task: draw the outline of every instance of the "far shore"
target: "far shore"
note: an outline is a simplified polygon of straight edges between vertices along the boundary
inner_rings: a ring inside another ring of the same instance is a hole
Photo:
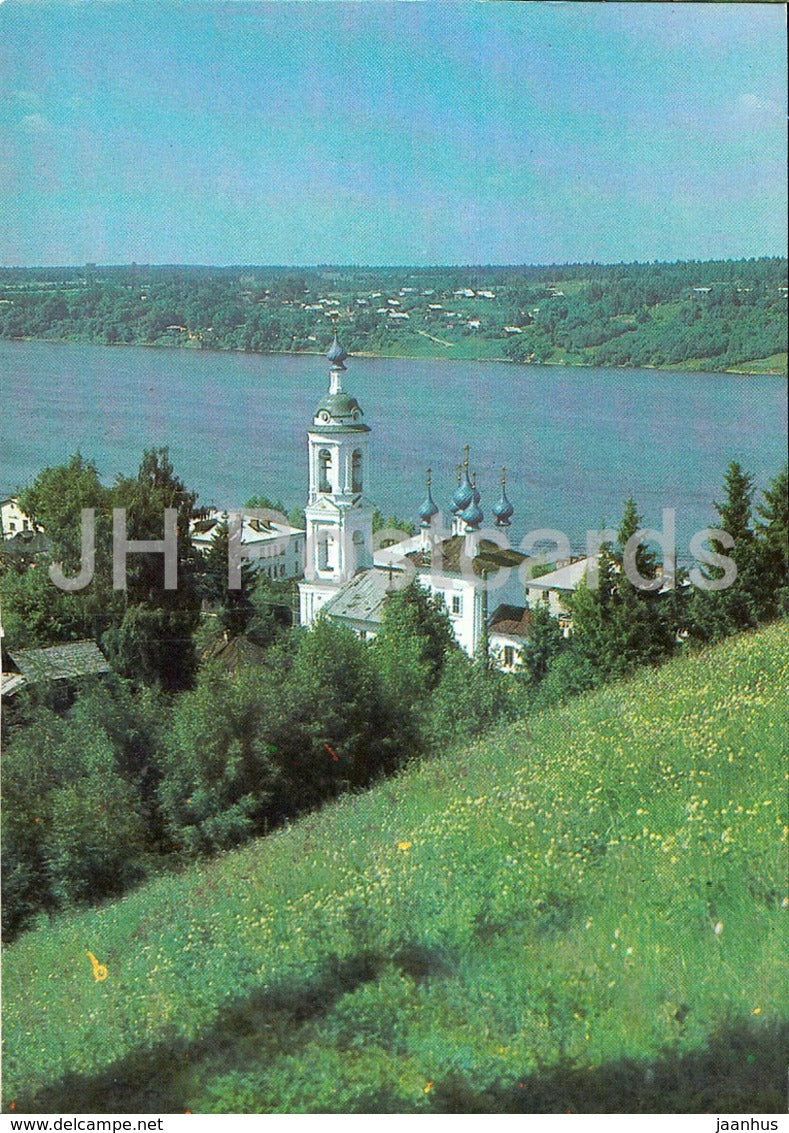
[[[762,376],[788,377],[787,368],[771,367],[764,369],[746,369],[747,363],[742,363],[742,367],[729,367],[722,370],[714,366],[686,365],[680,364],[659,367],[651,364],[631,365],[596,365],[592,363],[569,360],[551,360],[540,362],[526,362],[498,356],[472,357],[442,356],[426,354],[384,353],[362,350],[350,352],[350,357],[434,362],[439,363],[452,362],[509,364],[520,367],[561,367],[582,369],[651,370],[658,372],[721,373],[755,377]],[[177,343],[149,343],[145,342],[129,343],[101,343],[86,339],[54,338],[20,336],[11,338],[0,338],[0,342],[42,342],[69,345],[84,345],[110,348],[119,347],[130,347],[224,354],[253,354],[264,357],[290,356],[319,357],[325,353],[321,350],[246,351],[230,348],[204,346],[198,347]]]

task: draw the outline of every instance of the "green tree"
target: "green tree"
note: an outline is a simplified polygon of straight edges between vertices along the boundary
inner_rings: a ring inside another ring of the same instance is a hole
[[[398,743],[398,724],[393,719],[370,648],[349,630],[320,617],[312,630],[302,636],[298,644],[287,684],[287,696],[294,723],[290,740],[292,787],[309,805],[337,791],[343,782],[358,786],[368,784],[374,777],[404,761],[407,755]]]
[[[760,587],[760,612],[765,616],[770,616],[777,612],[789,613],[789,486],[786,465],[773,479],[763,493],[763,502],[758,505],[756,510],[760,518],[756,524],[759,547]]]
[[[127,585],[124,595],[124,610],[119,624],[106,635],[104,640],[118,670],[126,676],[173,690],[189,687],[196,669],[196,656],[193,637],[200,618],[200,602],[197,584],[197,561],[189,535],[189,523],[196,499],[175,473],[167,448],[144,451],[137,477],[118,477],[112,492],[112,506],[125,509],[127,538],[137,540],[161,540],[164,532],[165,510],[171,507],[177,511],[178,559],[177,588],[165,589],[164,555],[154,553],[132,554],[127,561]]]
[[[544,679],[555,660],[567,645],[562,629],[557,619],[550,614],[549,610],[541,604],[532,610],[528,636],[525,641],[522,650],[522,673],[530,685],[535,687]]]
[[[461,649],[456,649],[447,657],[437,684],[423,708],[424,719],[422,724],[426,745],[438,753],[443,753],[450,744],[475,737],[510,717],[515,707],[508,694],[507,679],[499,672],[486,667],[471,659]]]
[[[248,560],[241,561],[241,587],[230,589],[228,579],[229,547],[229,531],[227,523],[223,522],[218,527],[207,551],[200,559],[198,585],[201,596],[213,607],[218,631],[229,637],[235,637],[244,633],[255,614],[255,607],[251,597],[256,585],[255,570]]]
[[[175,705],[170,729],[165,737],[159,798],[168,831],[174,845],[188,855],[217,851],[240,843],[262,829],[268,814],[279,777],[274,747],[267,733],[270,715],[280,691],[272,680],[272,675],[258,670],[243,670],[232,674],[215,663],[204,667],[193,690],[183,693]]]
[[[733,546],[728,547],[717,538],[710,539],[710,546],[715,553],[730,557],[736,564],[737,576],[732,584],[721,590],[696,589],[690,602],[689,632],[693,638],[705,641],[717,640],[733,632],[753,627],[758,621],[762,603],[760,597],[763,587],[760,571],[759,552],[752,523],[753,477],[744,471],[738,462],[731,461],[724,476],[724,499],[713,503],[719,522],[718,526],[733,538]],[[704,567],[701,572],[707,580],[718,581],[724,572],[718,567]]]
[[[101,484],[96,465],[77,452],[70,459],[68,464],[46,468],[37,477],[33,484],[20,494],[20,506],[37,523],[44,527],[50,546],[52,559],[63,563],[68,573],[77,573],[81,558],[82,508],[92,508],[97,510],[97,522],[104,535],[103,544],[107,543],[109,530],[107,519],[111,491]]]
[[[568,601],[572,612],[572,645],[574,654],[582,658],[607,678],[625,675],[641,664],[659,662],[675,650],[677,627],[674,623],[675,606],[658,588],[644,589],[630,581],[624,568],[624,553],[627,542],[644,524],[632,499],[626,503],[616,545],[603,544],[598,563],[598,586],[593,590],[584,579]],[[648,547],[639,546],[636,551],[636,566],[643,580],[657,580],[658,560]]]

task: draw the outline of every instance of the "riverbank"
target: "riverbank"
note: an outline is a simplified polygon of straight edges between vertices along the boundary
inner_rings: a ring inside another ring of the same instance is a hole
[[[357,350],[350,352],[353,357],[362,358],[416,361],[500,363],[526,369],[554,367],[585,369],[595,371],[611,370],[622,371],[635,371],[719,373],[747,376],[773,376],[786,378],[789,374],[789,354],[785,353],[741,363],[737,366],[720,368],[715,359],[690,359],[685,362],[661,366],[646,364],[620,364],[615,366],[598,364],[571,357],[553,358],[537,361],[520,361],[498,354],[462,350],[451,353],[431,350],[427,342],[425,351],[399,350],[393,348],[385,350]],[[97,342],[88,338],[65,338],[26,336],[0,337],[0,341],[15,342],[43,342],[100,347],[132,347],[161,350],[216,353],[221,355],[252,354],[264,357],[320,357],[324,352],[318,349],[300,350],[245,350],[232,347],[199,345],[192,342]],[[447,344],[452,347],[466,343]]]

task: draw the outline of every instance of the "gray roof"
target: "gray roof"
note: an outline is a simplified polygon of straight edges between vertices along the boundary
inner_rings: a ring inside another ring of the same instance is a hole
[[[25,684],[25,678],[18,674],[13,674],[3,673],[0,677],[0,698],[12,695],[20,687]]]
[[[110,672],[110,666],[94,641],[88,640],[38,649],[16,650],[7,650],[8,656],[24,678],[29,682],[44,680],[70,679],[88,675],[101,674]]]
[[[341,587],[338,593],[323,606],[322,610],[333,619],[345,619],[380,624],[382,620],[382,611],[390,589],[390,575],[388,570],[374,568],[359,573]],[[403,574],[396,572],[392,572],[391,586],[396,589],[404,585]]]

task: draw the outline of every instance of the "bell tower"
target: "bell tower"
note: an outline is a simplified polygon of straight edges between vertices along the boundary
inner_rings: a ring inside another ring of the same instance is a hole
[[[326,356],[330,363],[329,388],[316,408],[311,426],[308,431],[309,490],[306,512],[306,555],[304,581],[299,584],[301,625],[311,625],[322,605],[337,593],[338,589],[358,572],[373,566],[372,527],[373,508],[366,495],[369,478],[369,429],[358,401],[343,389],[344,363],[348,356],[339,343],[335,328],[334,340]]]

